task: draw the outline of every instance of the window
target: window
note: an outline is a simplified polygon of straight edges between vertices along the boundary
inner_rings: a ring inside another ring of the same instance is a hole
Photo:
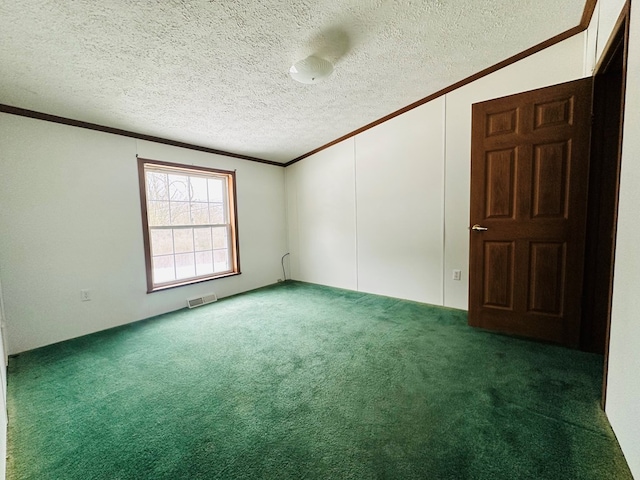
[[[138,164],[143,222],[148,292],[240,273],[239,264],[235,192],[235,172],[188,166],[138,158]]]

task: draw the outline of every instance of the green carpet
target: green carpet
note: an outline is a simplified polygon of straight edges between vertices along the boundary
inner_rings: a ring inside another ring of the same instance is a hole
[[[632,479],[599,403],[603,357],[472,329],[466,325],[466,312],[295,282],[288,282],[225,299],[193,310],[184,310],[24,353],[10,359],[8,379],[9,438],[8,479],[22,479],[432,479]]]

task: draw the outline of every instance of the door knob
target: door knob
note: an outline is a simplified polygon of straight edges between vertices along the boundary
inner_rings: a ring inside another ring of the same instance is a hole
[[[486,231],[489,229],[486,227],[481,226],[478,224],[474,224],[471,228],[471,230],[476,231]]]

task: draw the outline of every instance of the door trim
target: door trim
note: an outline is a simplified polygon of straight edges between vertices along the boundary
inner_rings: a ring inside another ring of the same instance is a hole
[[[614,240],[611,270],[612,277],[615,258],[615,233],[617,229],[617,219],[618,199],[620,180],[619,176],[621,163],[622,145],[624,126],[624,115],[626,84],[629,35],[630,0],[627,0],[618,18],[612,33],[603,51],[601,58],[598,62],[594,72],[594,92],[596,92],[596,84],[601,76],[607,72],[612,63],[618,48],[622,47],[622,56],[621,109],[618,142],[618,154],[617,163],[618,175],[615,196],[614,231]],[[610,281],[608,304],[608,312],[606,320],[605,346],[601,405],[604,411],[606,405],[607,393],[608,369],[610,335],[613,288],[613,277]],[[596,102],[594,97],[594,106]]]

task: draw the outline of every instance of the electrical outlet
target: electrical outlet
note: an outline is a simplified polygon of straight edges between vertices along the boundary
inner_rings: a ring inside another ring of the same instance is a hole
[[[90,290],[86,289],[84,289],[80,291],[81,302],[82,301],[90,301],[91,299]]]
[[[456,281],[460,281],[461,279],[461,270],[457,269],[455,269],[453,270],[452,279]]]

